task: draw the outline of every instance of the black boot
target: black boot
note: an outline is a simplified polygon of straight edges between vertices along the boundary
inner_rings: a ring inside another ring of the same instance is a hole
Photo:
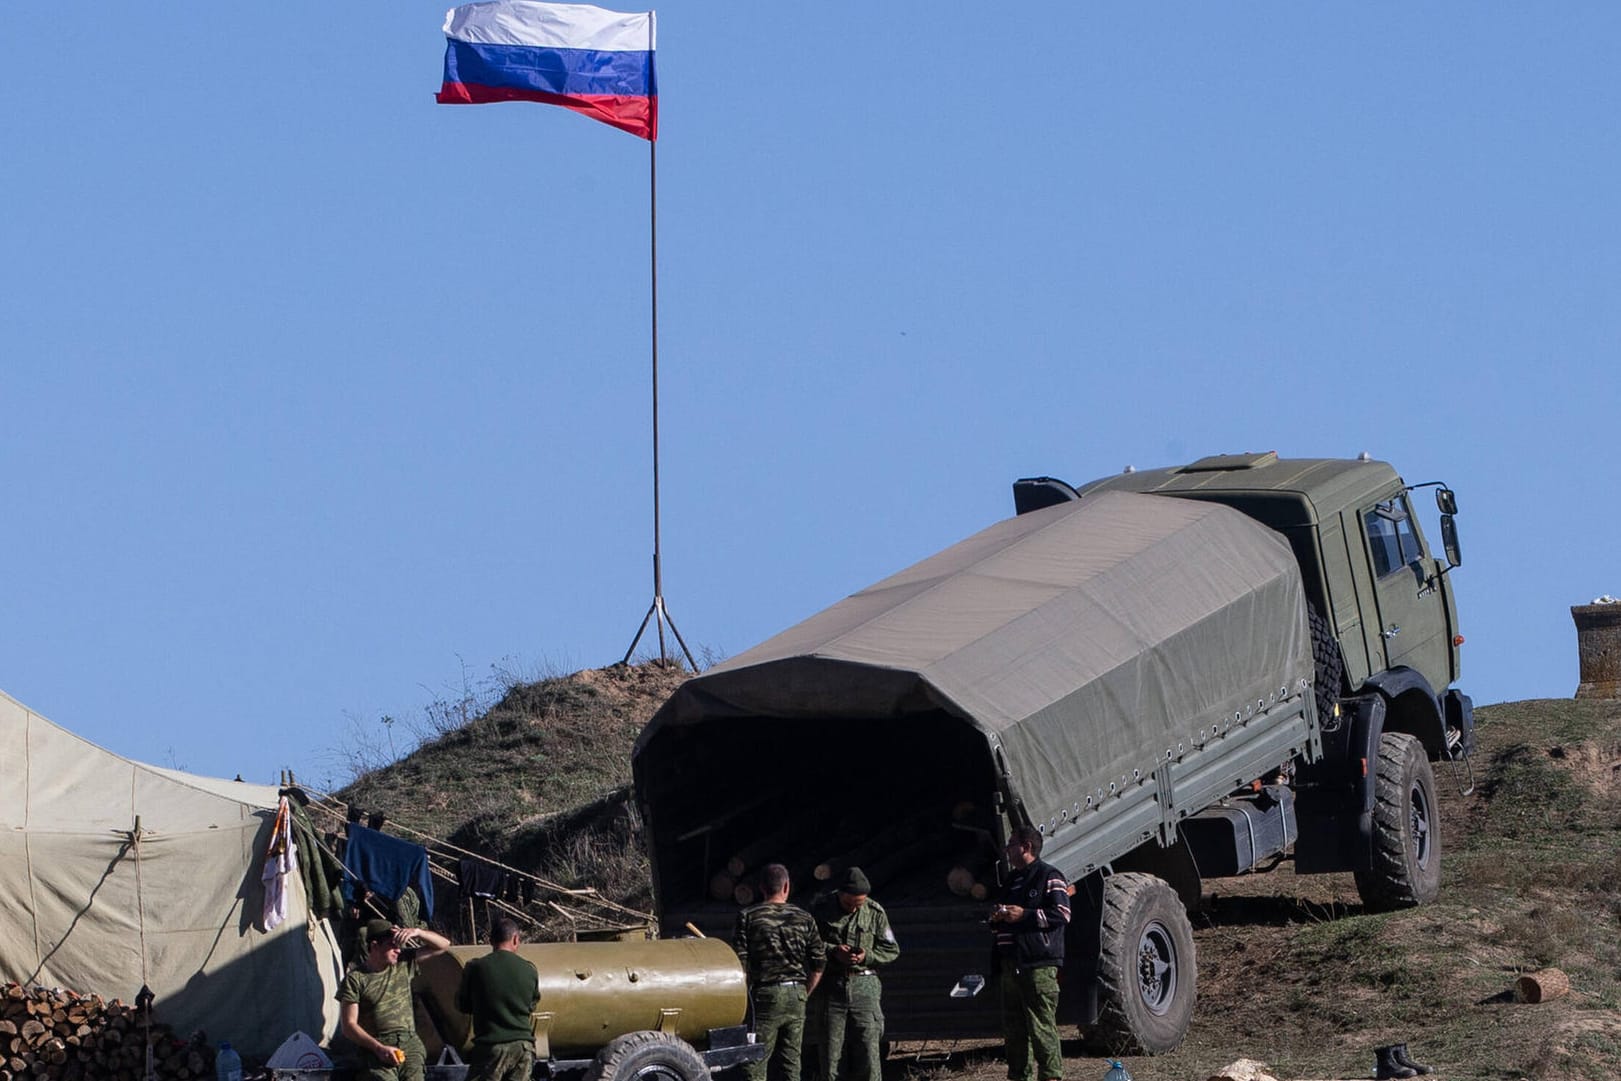
[[[1417,1062],[1411,1058],[1406,1043],[1394,1045],[1392,1055],[1394,1061],[1400,1065],[1412,1070],[1419,1075],[1427,1075],[1435,1072],[1432,1067]]]
[[[1379,1081],[1387,1081],[1387,1079],[1400,1079],[1411,1078],[1417,1075],[1415,1070],[1400,1063],[1395,1056],[1396,1045],[1375,1048],[1376,1058],[1375,1078]]]

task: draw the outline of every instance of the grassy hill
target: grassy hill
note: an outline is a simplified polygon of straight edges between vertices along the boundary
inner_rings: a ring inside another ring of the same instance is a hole
[[[1194,917],[1199,966],[1199,1003],[1189,1040],[1176,1054],[1128,1062],[1138,1081],[1199,1081],[1240,1056],[1263,1060],[1279,1078],[1371,1077],[1375,1045],[1402,1041],[1449,1078],[1606,1080],[1621,1076],[1621,702],[1528,701],[1481,708],[1473,791],[1463,795],[1469,776],[1438,766],[1443,822],[1444,886],[1438,903],[1393,915],[1363,913],[1350,875],[1298,877],[1287,871],[1206,882],[1206,909]],[[652,665],[591,671],[513,688],[488,711],[395,764],[362,777],[339,794],[364,808],[386,810],[394,819],[570,885],[592,885],[636,908],[651,904],[636,821],[626,805],[629,752],[641,724],[686,674]],[[896,1065],[940,1081],[991,1081],[1005,1075],[995,1047],[930,1047]],[[1516,976],[1550,965],[1569,973],[1571,994],[1540,1005],[1517,1004],[1510,993]],[[1070,1078],[1102,1076],[1102,1064],[1074,1042]]]
[[[493,705],[389,765],[365,773],[335,794],[341,801],[368,811],[382,811],[393,822],[568,887],[593,887],[619,903],[644,911],[651,907],[649,871],[629,802],[631,748],[646,719],[690,673],[654,663],[584,670],[571,675],[511,686]],[[538,906],[534,915],[544,919],[548,913]]]

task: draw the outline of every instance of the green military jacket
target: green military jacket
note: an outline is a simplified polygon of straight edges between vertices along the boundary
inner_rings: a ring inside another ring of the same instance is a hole
[[[878,902],[869,897],[863,906],[850,913],[843,912],[836,892],[821,895],[812,908],[828,960],[827,976],[838,981],[852,974],[874,972],[878,966],[890,963],[899,957],[900,949],[890,926],[886,911]],[[840,944],[865,953],[864,962],[852,968],[838,964],[834,957],[834,951]]]

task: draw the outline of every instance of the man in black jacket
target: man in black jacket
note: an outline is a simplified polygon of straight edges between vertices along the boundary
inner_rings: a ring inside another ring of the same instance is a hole
[[[1010,873],[990,918],[994,941],[993,971],[997,974],[1001,996],[1009,1081],[1062,1081],[1063,1066],[1057,1026],[1058,972],[1063,963],[1066,928],[1070,918],[1070,898],[1067,880],[1057,869],[1039,859],[1044,837],[1032,827],[1015,828],[1005,848]]]

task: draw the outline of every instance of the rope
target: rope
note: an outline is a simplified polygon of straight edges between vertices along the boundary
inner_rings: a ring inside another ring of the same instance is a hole
[[[139,941],[143,986],[149,986],[144,919],[144,892],[142,878],[141,841],[142,832],[139,815],[136,815],[130,835],[135,867]]]
[[[141,841],[142,833],[140,818],[137,814],[130,835],[136,878],[136,892],[142,983],[141,994],[136,997],[142,1006],[143,1028],[145,1040],[145,1081],[152,1081],[156,1077],[153,1043],[151,1038],[152,1002],[149,987],[144,919],[144,892],[142,874]]]
[[[633,918],[640,922],[652,922],[652,914],[637,910],[603,897],[593,888],[570,888],[448,842],[393,819],[388,822],[396,829],[452,853],[479,860],[508,873],[528,880],[547,890],[596,905]],[[333,807],[347,807],[346,803],[335,796],[300,782],[299,787],[314,795],[321,801],[312,805],[341,822],[346,818]],[[571,914],[549,901],[547,905],[564,914],[571,921],[581,917],[601,923],[607,922],[602,918],[584,913]],[[430,870],[447,881],[460,881],[453,874],[434,865],[430,858]],[[451,857],[444,852],[429,848],[429,854],[447,860]],[[536,922],[519,910],[503,905],[507,910],[528,920]]]

